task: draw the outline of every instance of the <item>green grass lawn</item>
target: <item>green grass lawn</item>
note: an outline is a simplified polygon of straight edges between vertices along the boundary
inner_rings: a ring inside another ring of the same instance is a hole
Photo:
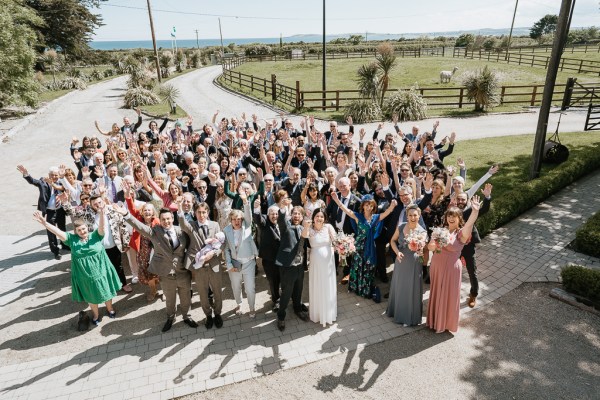
[[[523,135],[487,138],[464,141],[457,141],[453,153],[444,160],[444,165],[456,165],[456,158],[461,157],[465,160],[467,168],[467,181],[465,187],[471,187],[495,162],[501,165],[500,171],[490,180],[494,186],[493,193],[494,197],[498,198],[504,193],[514,189],[521,183],[529,180],[528,178],[534,139],[534,134]],[[596,132],[560,133],[561,142],[570,149],[570,159],[577,158],[580,151],[585,148],[600,146],[600,135]],[[541,175],[554,168],[561,168],[560,165],[543,164]]]
[[[440,102],[457,102],[458,88],[462,86],[462,79],[467,72],[480,70],[486,65],[498,73],[502,85],[544,85],[547,70],[538,67],[447,57],[430,57],[428,58],[398,58],[397,65],[391,74],[390,89],[407,88],[417,84],[420,88],[432,88],[449,89],[442,91],[428,91],[424,95],[451,95],[455,97],[444,99],[426,99],[427,103]],[[318,61],[249,62],[236,68],[235,71],[270,80],[270,73],[275,74],[279,83],[295,88],[296,80],[300,81],[300,88],[304,91],[317,91],[321,89],[322,75],[322,63]],[[338,59],[327,61],[327,90],[353,90],[357,89],[356,72],[361,65],[371,62],[374,59]],[[460,111],[456,106],[430,106],[429,116],[471,113],[472,106],[465,105]],[[567,72],[558,72],[557,84],[565,84],[568,77],[577,77],[579,82],[597,82],[598,78],[591,74],[575,74]],[[508,90],[504,100],[529,101],[531,88],[523,89],[516,88]],[[306,107],[313,107],[312,113],[319,117],[326,118],[339,119],[343,111],[328,110],[322,111],[316,109],[319,103],[305,101]],[[266,102],[271,102],[270,98],[266,98],[256,91],[252,93],[248,90],[240,90],[239,86],[220,80],[223,85],[237,91],[243,92]],[[440,83],[439,76],[441,70],[450,70],[455,66],[459,68],[450,83]],[[507,105],[494,108],[494,111],[519,111],[530,104]],[[318,94],[306,94],[305,99],[318,97]],[[562,100],[562,94],[555,94],[555,102]],[[538,91],[537,102],[541,101],[541,87]],[[278,105],[290,112],[292,107]],[[334,98],[334,93],[327,96]],[[339,102],[342,107],[346,102]],[[353,98],[357,94],[350,94]]]
[[[481,69],[486,65],[499,73],[502,85],[520,85],[543,84],[546,74],[546,69],[519,65],[446,57],[434,57],[430,58],[397,58],[397,65],[391,75],[390,88],[408,88],[416,83],[421,87],[461,87],[461,78],[466,72]],[[320,90],[322,79],[322,63],[318,61],[282,61],[280,62],[250,62],[239,66],[234,70],[247,74],[263,78],[270,79],[270,74],[274,73],[280,83],[293,87],[298,79],[301,83],[301,90]],[[374,59],[345,59],[340,60],[327,60],[327,90],[339,90],[356,89],[356,72],[361,65],[368,63]],[[441,70],[451,70],[455,65],[459,68],[451,82],[442,84],[439,77]],[[574,74],[559,72],[557,82],[563,83]],[[577,79],[582,82],[595,80],[594,76],[580,74]]]

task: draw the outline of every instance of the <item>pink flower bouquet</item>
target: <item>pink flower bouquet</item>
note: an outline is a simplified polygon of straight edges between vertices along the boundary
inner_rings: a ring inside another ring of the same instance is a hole
[[[356,251],[355,244],[355,240],[353,235],[348,235],[342,232],[338,232],[335,237],[333,241],[333,245],[334,249],[339,255],[340,265],[345,266],[346,264],[346,257]]]
[[[436,248],[435,252],[439,254],[442,250],[442,248],[448,245],[450,241],[450,233],[447,228],[441,227],[433,228],[431,238],[436,244]]]

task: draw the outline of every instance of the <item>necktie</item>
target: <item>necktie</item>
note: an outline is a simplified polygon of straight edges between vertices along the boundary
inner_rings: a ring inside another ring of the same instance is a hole
[[[338,207],[338,209],[336,217],[336,221],[337,223],[341,223],[343,212],[342,208],[340,207]],[[341,198],[340,201],[343,205],[346,199],[345,198]]]
[[[112,197],[113,203],[116,203],[117,201],[117,192],[115,183],[113,179],[111,179],[111,185]]]
[[[205,237],[205,239],[208,235],[208,230],[206,225],[201,225],[202,230]]]
[[[168,239],[172,249],[176,248],[175,247],[175,244],[172,236],[172,232],[171,231],[167,231],[167,233]]]

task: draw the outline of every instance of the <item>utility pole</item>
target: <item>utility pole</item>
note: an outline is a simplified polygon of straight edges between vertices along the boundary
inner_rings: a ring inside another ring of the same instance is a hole
[[[365,34],[365,42],[368,42],[368,31],[366,31]]]
[[[548,120],[555,84],[563,47],[567,36],[568,24],[575,0],[562,0],[556,31],[554,37],[552,52],[549,61],[543,95],[539,115],[534,144],[530,174],[530,179],[538,178],[540,173],[547,130]]]
[[[220,17],[218,18],[219,24],[220,38],[222,53],[222,59],[224,59],[224,49],[222,33],[221,26],[221,22]]]
[[[198,35],[198,31],[196,28],[195,33],[196,33],[197,49],[199,49],[199,44]]]
[[[161,83],[161,72],[157,49],[154,29],[152,13],[151,14],[151,9],[150,0],[147,0],[147,4],[149,16],[151,32],[152,39],[155,59],[156,66],[157,70],[157,74],[158,82]]]
[[[326,5],[325,0],[323,0],[323,36],[322,51],[323,55],[322,74],[322,97],[323,101],[322,102],[323,110],[325,110],[326,104],[326,92],[325,94],[326,88]]]
[[[507,60],[510,47],[511,41],[514,25],[517,9],[518,4],[518,0],[516,0],[516,2],[512,20],[511,27],[507,44],[507,47],[505,56],[505,60]]]

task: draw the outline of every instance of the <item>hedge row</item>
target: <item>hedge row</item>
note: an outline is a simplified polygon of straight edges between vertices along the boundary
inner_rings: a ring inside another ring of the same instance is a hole
[[[595,148],[590,147],[577,152],[577,158],[572,155],[569,160],[543,173],[540,178],[520,184],[511,191],[505,192],[501,198],[496,198],[492,201],[490,211],[478,220],[477,225],[480,234],[484,236],[493,230],[516,218],[523,213],[590,172],[600,168],[600,152]],[[600,222],[596,226],[597,233]],[[596,239],[596,244],[600,242]]]
[[[596,304],[600,304],[600,271],[590,269],[582,266],[574,265],[573,265],[562,268],[561,274],[563,285],[567,291],[584,297],[590,300]]]
[[[575,246],[578,252],[579,252],[596,257],[600,257],[600,212],[596,212],[576,233]]]

